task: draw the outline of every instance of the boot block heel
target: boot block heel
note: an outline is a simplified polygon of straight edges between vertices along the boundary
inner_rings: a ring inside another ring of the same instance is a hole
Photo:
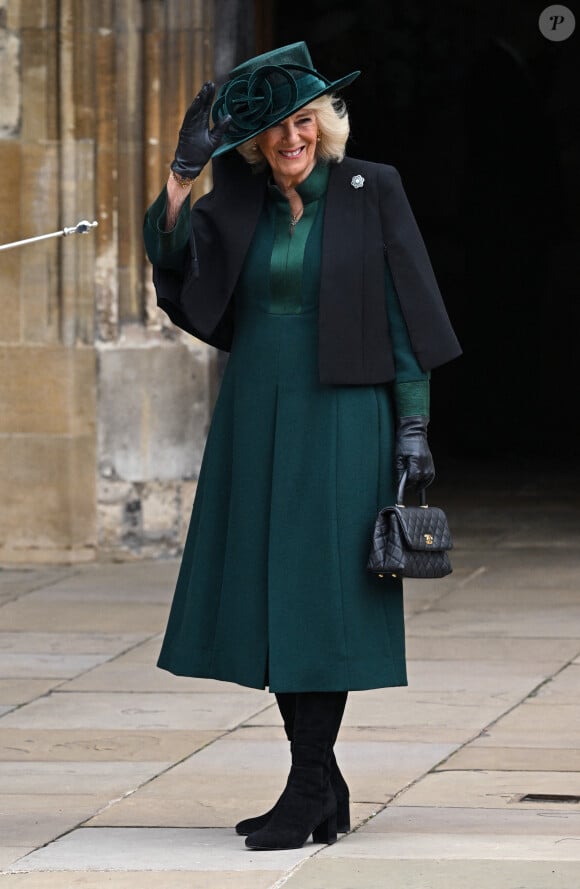
[[[317,827],[313,831],[312,835],[314,843],[331,844],[335,843],[337,839],[337,823],[336,812],[330,816]]]
[[[345,800],[337,800],[337,829],[338,833],[346,833],[350,832],[351,827],[349,802],[348,798]]]

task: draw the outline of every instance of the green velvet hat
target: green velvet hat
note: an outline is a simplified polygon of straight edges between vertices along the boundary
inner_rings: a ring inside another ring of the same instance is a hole
[[[212,110],[214,123],[226,115],[231,116],[231,123],[220,146],[212,153],[214,158],[238,146],[285,119],[320,96],[338,91],[353,82],[359,76],[360,70],[332,82],[315,70],[306,43],[298,42],[257,56],[239,65],[230,72],[228,81],[220,88]]]

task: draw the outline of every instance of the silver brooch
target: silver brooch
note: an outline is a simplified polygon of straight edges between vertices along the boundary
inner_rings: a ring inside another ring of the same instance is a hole
[[[351,180],[351,186],[356,189],[363,188],[365,180],[363,176],[357,173]]]

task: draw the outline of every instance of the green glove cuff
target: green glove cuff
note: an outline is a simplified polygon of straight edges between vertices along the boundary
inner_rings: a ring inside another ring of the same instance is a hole
[[[430,404],[430,381],[427,379],[423,380],[395,383],[393,385],[397,417],[402,417],[422,415],[429,418]]]

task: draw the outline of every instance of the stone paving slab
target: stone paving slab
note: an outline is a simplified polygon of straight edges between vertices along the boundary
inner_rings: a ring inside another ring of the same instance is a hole
[[[407,654],[409,661],[420,660],[438,661],[443,660],[484,660],[489,664],[496,663],[504,666],[509,665],[509,672],[516,663],[532,664],[539,663],[557,669],[580,654],[580,643],[577,639],[521,638],[516,636],[504,637],[484,637],[452,635],[435,635],[431,637],[423,635],[415,635],[410,623],[407,634]],[[434,666],[435,674],[438,666]]]
[[[103,693],[76,693],[56,692],[36,701],[4,717],[2,727],[14,728],[58,729],[64,724],[72,728],[156,730],[189,729],[194,730],[231,729],[253,715],[269,702],[267,693],[259,691],[242,694],[235,693],[193,694]]]
[[[408,729],[421,729],[421,737],[430,736],[430,731],[451,729],[460,732],[462,737],[467,737],[503,714],[508,707],[516,703],[520,696],[516,692],[513,697],[503,695],[503,700],[496,700],[483,693],[460,693],[424,692],[411,690],[390,689],[358,693],[351,696],[345,715],[344,724],[356,726],[375,726],[390,727],[401,734]],[[450,741],[454,741],[456,737],[450,737]]]
[[[31,794],[3,794],[0,812],[0,836],[4,845],[8,847],[18,845],[39,847],[67,831],[73,830],[80,824],[98,812],[109,800],[106,793],[80,795],[40,794],[31,798]]]
[[[429,806],[473,808],[539,808],[549,812],[570,811],[572,804],[564,802],[539,804],[520,801],[520,797],[527,794],[580,794],[580,774],[567,772],[488,771],[464,772],[444,772],[440,771],[424,776],[422,780],[404,792],[393,801],[392,806]]]
[[[238,732],[223,738],[156,778],[127,798],[118,801],[91,821],[91,825],[148,824],[196,825],[200,827],[232,826],[241,818],[267,811],[282,792],[290,764],[288,741],[267,740],[253,741],[238,739]],[[390,800],[392,796],[447,756],[454,748],[449,745],[411,744],[395,744],[387,742],[366,742],[365,756],[361,759],[359,743],[338,742],[337,755],[349,783],[352,800],[365,804],[360,815],[368,816]],[[163,821],[158,820],[162,811]]]
[[[522,703],[519,707],[503,716],[495,725],[489,727],[474,743],[483,746],[573,748],[577,746],[580,735],[580,707],[547,703],[547,699],[533,698]]]
[[[7,705],[16,706],[24,704],[44,695],[62,683],[61,679],[0,679],[0,704]]]
[[[309,843],[301,849],[270,852],[253,852],[245,848],[244,838],[234,834],[232,830],[217,829],[111,828],[81,828],[30,854],[10,868],[10,872],[51,871],[101,871],[106,861],[106,869],[112,871],[236,871],[287,870],[311,855],[313,850],[322,848]]]
[[[577,589],[578,575],[578,536],[576,527],[575,545],[569,548],[548,546],[536,546],[499,549],[494,547],[486,547],[488,554],[484,557],[479,556],[479,565],[485,569],[472,576],[468,585],[463,588],[468,599],[481,592],[481,604],[486,605],[486,599],[482,591],[487,590],[488,595],[494,597],[496,589],[520,591],[525,595],[532,589],[550,590],[550,602],[559,591]]]
[[[344,740],[355,737],[362,741],[368,739],[390,741],[424,742],[427,736],[432,743],[458,745],[466,743],[480,733],[482,724],[488,724],[498,718],[504,708],[494,708],[478,709],[476,705],[469,708],[464,707],[430,708],[423,703],[418,714],[416,705],[405,708],[391,708],[387,716],[378,711],[374,716],[365,713],[364,719],[358,722],[358,713],[354,710],[349,717],[345,716],[340,732],[340,737]],[[276,718],[269,715],[268,710],[244,722],[244,727],[260,729],[276,724]],[[476,712],[480,713],[479,722],[476,717]]]
[[[81,655],[75,654],[41,654],[0,652],[0,678],[69,678],[74,677],[91,669],[104,662],[110,655],[104,654]]]
[[[155,665],[159,655],[163,639],[163,633],[159,633],[148,637],[124,652],[116,659],[116,663],[123,664],[133,663],[148,666]]]
[[[115,802],[86,822],[86,827],[97,828],[108,827],[129,828],[174,828],[205,829],[224,828],[231,832],[238,821],[248,816],[257,815],[268,810],[281,791],[283,786],[278,786],[269,797],[262,799],[243,800],[237,796],[233,798],[221,793],[208,794],[207,789],[189,788],[177,796],[175,792],[171,795],[157,795],[145,794],[138,791],[130,796]]]
[[[458,659],[438,660],[436,671],[431,660],[414,659],[408,663],[408,689],[392,689],[389,697],[393,700],[405,700],[411,694],[418,692],[436,692],[441,695],[460,693],[484,693],[487,699],[491,694],[496,700],[504,696],[508,704],[514,695],[519,699],[527,696],[538,686],[543,683],[561,668],[561,662],[539,663],[513,663],[507,672],[504,663],[473,658],[462,660]]]
[[[506,605],[491,610],[482,601],[478,608],[440,607],[438,611],[423,612],[411,619],[411,630],[414,635],[471,636],[495,636],[510,637],[516,634],[520,637],[535,638],[540,631],[543,638],[580,639],[580,604],[549,605],[545,603],[545,607],[538,607],[523,609],[516,605],[510,608]]]
[[[283,789],[290,766],[289,746],[287,741],[240,741],[234,733],[223,738],[176,766],[141,790],[139,795],[148,797],[197,796],[204,798],[219,797],[224,794],[242,800],[272,803]],[[337,757],[347,777],[353,800],[380,802],[395,794],[403,787],[424,774],[448,756],[456,748],[452,745],[420,744],[367,741],[364,748],[365,756],[361,758],[358,742],[339,741],[336,747]]]
[[[542,686],[538,691],[536,698],[537,702],[540,703],[577,706],[580,696],[580,666],[572,664],[563,670],[549,682]]]
[[[422,806],[417,807],[407,806],[395,807],[391,806],[383,810],[365,826],[365,834],[388,834],[392,836],[414,832],[424,835],[445,837],[449,834],[470,836],[485,835],[507,836],[560,837],[576,837],[580,840],[580,812],[573,807],[571,811],[544,809],[446,807],[442,805],[434,807]]]
[[[39,655],[44,654],[91,655],[95,654],[115,656],[122,652],[126,652],[143,642],[143,648],[147,643],[142,640],[150,640],[150,634],[120,633],[93,633],[87,632],[81,633],[59,632],[52,633],[28,631],[16,631],[14,632],[0,632],[0,652],[23,653]]]
[[[492,889],[578,889],[578,863],[562,861],[488,860],[445,860],[441,857],[410,860],[395,860],[386,857],[367,860],[335,857],[330,859],[318,855],[303,864],[283,885],[289,889]]]
[[[201,799],[198,794],[180,797],[176,796],[166,797],[160,796],[153,798],[137,792],[112,804],[86,822],[87,827],[136,827],[225,828],[232,830],[237,822],[243,818],[258,815],[269,810],[282,789],[283,784],[279,784],[275,792],[269,798],[259,799],[260,794],[256,793],[249,799],[232,798],[219,793]],[[358,827],[381,810],[384,802],[351,802],[351,829]]]
[[[550,521],[550,531],[552,535],[550,542],[554,550],[559,550],[564,553],[573,549],[578,545],[577,528],[574,528],[574,511],[577,518],[577,504],[575,509],[570,511],[570,523],[568,520],[558,521],[557,517],[553,517]],[[545,545],[545,529],[538,529],[535,533],[519,528],[512,531],[509,538],[503,545],[507,548],[517,550],[529,550],[531,545],[540,548]]]
[[[410,783],[417,780],[451,754],[457,747],[453,744],[433,744],[424,742],[367,740],[364,743],[364,756],[361,756],[360,741],[343,739],[336,744],[336,754],[342,770],[347,777],[352,799],[358,800],[382,800],[386,801]]]
[[[180,692],[203,692],[214,693],[220,689],[233,691],[235,686],[209,679],[194,679],[189,677],[177,676],[156,667],[154,658],[147,664],[130,661],[120,658],[96,668],[70,681],[67,685],[68,692],[86,691],[145,692],[161,692],[169,694]],[[240,688],[239,695],[244,693]]]
[[[140,604],[136,608],[134,602],[109,602],[106,608],[99,608],[94,601],[85,601],[80,597],[67,603],[65,607],[57,608],[54,602],[39,594],[32,602],[29,595],[2,606],[2,626],[4,631],[27,631],[32,627],[42,627],[47,632],[80,633],[87,632],[108,633],[115,634],[121,626],[133,633],[159,633],[165,626],[168,614],[168,606],[164,604]]]
[[[429,738],[438,743],[447,730],[450,742],[469,737],[477,730],[498,718],[510,707],[517,703],[534,686],[534,682],[525,681],[511,693],[499,691],[496,697],[484,692],[422,691],[407,687],[356,692],[349,696],[342,725],[389,728],[399,736],[406,736],[409,729],[421,728],[421,738],[424,738],[428,726]],[[248,726],[279,725],[279,715],[271,706],[245,722]]]
[[[430,581],[406,581],[404,595],[404,607],[406,620],[410,620],[414,614],[419,613],[423,610],[431,607],[435,607],[438,601],[457,588],[460,581],[467,582],[472,573],[472,569],[458,569],[454,566],[453,574],[441,579]]]
[[[169,603],[173,594],[179,568],[179,560],[174,559],[162,560],[155,561],[147,560],[121,563],[109,562],[92,563],[79,566],[73,572],[61,572],[62,576],[49,585],[42,584],[43,589],[34,595],[28,598],[34,599],[66,601],[84,600],[110,603],[139,601],[139,603]]]
[[[551,748],[487,747],[478,746],[474,743],[460,750],[443,764],[435,768],[439,771],[453,770],[458,771],[480,770],[523,771],[527,772],[538,771],[580,772],[580,749]]]
[[[477,610],[484,610],[483,605],[487,609],[519,608],[523,610],[529,608],[543,608],[548,601],[561,608],[578,603],[577,588],[568,577],[562,581],[562,586],[552,589],[543,584],[532,586],[519,586],[512,582],[512,577],[490,578],[485,573],[473,579],[473,585],[452,591],[437,602],[437,607],[443,607],[447,610],[468,605]],[[487,580],[487,585],[483,585],[483,579]],[[521,578],[515,575],[520,583]]]
[[[34,590],[47,587],[63,578],[67,578],[76,570],[68,567],[46,567],[31,569],[24,568],[15,569],[0,567],[0,601],[9,599],[16,596],[24,595]]]
[[[565,841],[560,837],[531,836],[527,834],[503,836],[481,833],[471,836],[447,832],[444,837],[414,833],[373,835],[360,831],[346,837],[339,843],[324,850],[324,858],[348,858],[350,862],[359,858],[374,858],[399,860],[420,859],[500,860],[555,861],[574,861],[580,873],[580,837]]]
[[[177,889],[272,889],[284,875],[283,870],[210,871],[197,870],[172,872],[166,870],[159,873],[142,871],[112,873],[103,871],[88,873],[83,870],[62,872],[42,872],[0,876],[0,889],[107,889]]]
[[[30,844],[28,845],[12,846],[0,845],[0,870],[4,870],[26,855],[35,850],[35,845]],[[4,887],[10,878],[0,873],[0,887]]]
[[[17,729],[0,727],[0,761],[76,761],[108,762],[127,761],[178,761],[200,749],[221,735],[221,730],[209,731],[172,730],[165,731],[84,730],[73,730]]]
[[[133,794],[129,800],[120,800],[93,823],[103,824],[108,822],[113,812],[117,824],[124,817],[130,822],[135,811],[139,811],[141,824],[143,814],[149,810],[148,818],[155,824],[157,807],[165,805],[168,812],[174,802],[175,814],[187,819],[186,823],[200,828],[222,826],[232,827],[241,818],[267,811],[283,791],[289,767],[289,759],[287,751],[284,764],[280,755],[280,766],[276,769],[276,762],[263,764],[253,772],[247,766],[238,770],[232,764],[222,771],[211,764],[211,757],[203,756],[216,748],[221,742],[217,742],[149,783]]]
[[[454,742],[440,741],[431,733],[427,736],[424,731],[421,737],[410,739],[406,736],[401,739],[390,727],[374,726],[341,725],[337,749],[346,742],[380,742],[401,743],[405,745],[422,744],[430,744],[441,745],[452,748],[457,748],[461,745],[461,741]],[[282,726],[277,724],[273,717],[270,725],[254,725],[247,722],[240,726],[228,736],[247,740],[283,740],[284,738]]]
[[[481,567],[481,554],[468,553],[463,547],[460,553],[455,551],[453,561],[453,572],[445,577],[434,579],[406,579],[404,587],[404,598],[408,601],[428,599],[433,600],[444,596],[465,584],[470,583],[474,574]]]
[[[0,762],[0,785],[3,795],[14,794],[29,794],[35,796],[48,794],[87,795],[91,794],[115,797],[133,790],[156,776],[171,766],[173,762],[118,762],[110,761],[98,763],[92,762]]]
[[[118,567],[115,573],[117,580],[115,585],[108,586],[105,579],[96,572],[93,578],[79,577],[70,578],[44,589],[37,590],[27,595],[26,602],[29,606],[39,603],[50,602],[54,604],[69,602],[106,602],[107,606],[120,604],[159,605],[169,609],[174,589],[174,584],[154,583],[150,586],[135,585],[134,579],[127,580],[124,576],[128,566],[123,566],[120,572]]]

